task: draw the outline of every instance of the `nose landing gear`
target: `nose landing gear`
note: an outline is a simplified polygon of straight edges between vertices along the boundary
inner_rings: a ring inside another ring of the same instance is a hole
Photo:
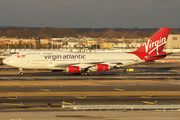
[[[22,68],[19,68],[19,72],[22,77],[24,74]]]

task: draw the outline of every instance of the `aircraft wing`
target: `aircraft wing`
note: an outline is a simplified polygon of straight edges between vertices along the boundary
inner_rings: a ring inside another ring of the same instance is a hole
[[[86,68],[95,67],[97,63],[98,64],[106,64],[111,67],[122,67],[134,64],[137,64],[143,62],[143,61],[132,60],[128,60],[126,61],[110,61],[96,62],[84,62],[72,63],[68,63],[62,64],[64,63],[58,63],[49,65],[47,65],[52,67],[59,68],[57,67],[66,68],[68,66],[79,66],[79,67],[84,69]]]
[[[67,63],[63,64],[61,63],[57,63],[55,64],[51,64],[47,66],[50,67],[54,68],[52,67],[57,68],[59,68],[57,67],[62,68],[67,68],[67,66],[79,66],[81,68],[87,68],[91,66],[95,66],[95,64],[87,63]]]

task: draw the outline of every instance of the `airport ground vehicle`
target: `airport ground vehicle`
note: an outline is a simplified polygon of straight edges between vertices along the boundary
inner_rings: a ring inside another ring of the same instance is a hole
[[[55,50],[38,50],[22,51],[18,52],[20,53],[14,54],[3,60],[3,64],[4,63],[10,66],[19,68],[20,71],[20,75],[23,75],[22,69],[49,69],[54,70],[65,71],[68,73],[80,74],[85,75],[92,74],[92,72],[97,71],[108,71],[109,69],[118,68],[131,65],[154,60],[163,58],[169,55],[165,52],[163,52],[163,49],[166,43],[171,28],[167,27],[163,27],[165,28],[162,28],[150,38],[147,42],[143,44],[140,48],[133,52],[115,53],[82,53],[71,52]]]

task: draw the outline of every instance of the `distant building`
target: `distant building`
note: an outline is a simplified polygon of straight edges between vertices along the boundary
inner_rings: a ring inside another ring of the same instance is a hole
[[[90,47],[92,45],[96,45],[97,41],[87,41],[87,47]]]
[[[142,44],[141,43],[133,42],[129,44],[129,48],[139,48]]]
[[[75,48],[79,46],[79,42],[77,41],[68,41],[68,47],[72,49],[73,48]]]
[[[52,41],[65,41],[67,39],[65,38],[52,38]]]
[[[32,43],[30,44],[35,43],[36,43],[36,40],[34,39],[19,39],[11,38],[13,39],[10,38],[8,39],[0,39],[0,44],[7,44],[14,45],[21,44],[25,44],[23,43],[27,44]]]
[[[113,49],[117,49],[126,48],[127,46],[127,44],[125,43],[113,43]]]
[[[113,46],[113,44],[111,43],[101,43],[100,46],[101,49],[111,49]]]
[[[47,39],[40,39],[40,44],[41,44],[45,45],[49,43],[49,40]]]
[[[166,49],[176,49],[180,48],[180,34],[169,34],[166,45]]]

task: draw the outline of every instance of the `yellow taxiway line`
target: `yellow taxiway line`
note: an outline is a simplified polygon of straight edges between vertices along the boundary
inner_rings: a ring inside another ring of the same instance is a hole
[[[9,99],[17,99],[15,98],[6,98]]]
[[[150,97],[142,97],[144,96],[140,97],[141,98],[152,98]]]
[[[144,103],[150,104],[154,104],[156,103],[145,101],[141,101]]]
[[[18,105],[22,106],[24,104],[19,104],[7,103],[2,103],[0,104],[9,105]]]
[[[119,91],[124,91],[124,89],[115,89]]]
[[[85,99],[85,97],[74,97],[80,99]]]
[[[60,103],[66,104],[73,105],[73,103],[63,102]]]
[[[49,92],[51,90],[45,89],[41,89],[44,91]]]

